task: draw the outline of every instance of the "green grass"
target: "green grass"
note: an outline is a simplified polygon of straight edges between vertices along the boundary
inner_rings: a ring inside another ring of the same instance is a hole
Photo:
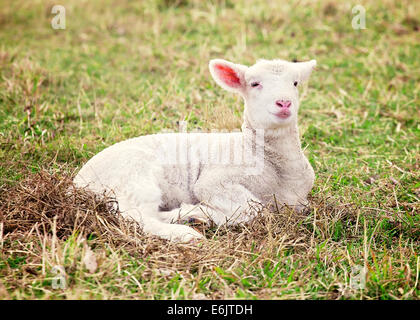
[[[265,244],[239,240],[241,252],[230,247],[221,239],[241,238],[245,230],[233,230],[202,245],[201,251],[188,246],[170,247],[163,263],[152,241],[145,252],[87,239],[98,259],[98,268],[92,275],[83,267],[82,258],[85,253],[85,241],[77,235],[54,243],[46,236],[11,238],[5,233],[0,240],[0,297],[16,299],[186,298],[203,297],[214,298],[419,299],[420,204],[419,143],[420,78],[419,5],[416,1],[368,1],[348,2],[282,1],[278,3],[263,1],[66,1],[66,30],[53,30],[50,26],[52,1],[0,1],[0,186],[16,185],[29,175],[45,168],[52,173],[70,175],[92,156],[109,145],[128,138],[177,128],[177,121],[188,120],[189,129],[240,128],[242,106],[239,98],[225,92],[214,83],[208,71],[208,60],[218,57],[249,65],[259,58],[297,60],[317,59],[318,68],[301,92],[300,127],[303,147],[316,173],[316,181],[312,192],[313,204],[307,218],[298,221],[306,238],[301,241],[286,233],[269,235]],[[359,290],[349,287],[350,270],[355,264],[367,267],[366,288]],[[66,268],[67,290],[51,289],[51,268],[58,262]],[[367,13],[365,30],[353,30],[351,8],[357,4],[363,4]],[[218,247],[217,263],[205,256]],[[284,234],[288,241],[281,243]]]

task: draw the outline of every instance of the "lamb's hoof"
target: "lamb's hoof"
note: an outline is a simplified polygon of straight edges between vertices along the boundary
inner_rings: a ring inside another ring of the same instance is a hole
[[[181,206],[181,213],[179,221],[181,223],[186,223],[194,225],[208,225],[210,224],[210,220],[208,216],[206,214],[200,207],[193,205],[188,204],[184,204],[182,205]]]
[[[198,238],[196,237],[191,238],[189,241],[183,243],[194,245],[196,245],[203,241],[205,238],[206,237],[202,236]]]
[[[177,242],[182,243],[188,244],[186,243],[192,244],[196,244],[205,238],[203,235],[197,232],[197,234],[189,234],[183,235],[181,239]]]
[[[199,224],[208,224],[208,219],[197,217],[189,217],[187,221],[188,224],[194,224],[192,225]]]
[[[196,243],[206,238],[202,234],[190,227],[182,225],[178,225],[177,228],[177,232],[174,232],[170,235],[169,240],[180,243]]]

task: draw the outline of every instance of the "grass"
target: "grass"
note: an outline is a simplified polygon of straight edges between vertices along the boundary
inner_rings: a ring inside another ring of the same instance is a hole
[[[420,267],[419,96],[420,84],[419,3],[411,1],[364,1],[352,2],[294,1],[290,2],[240,1],[66,1],[66,30],[52,30],[51,25],[53,1],[3,1],[0,9],[0,298],[7,299],[298,299],[418,299]],[[100,200],[77,192],[71,199],[64,189],[77,169],[95,153],[114,143],[135,136],[176,129],[177,121],[188,120],[189,129],[240,128],[242,107],[240,99],[224,92],[211,79],[207,65],[210,58],[222,57],[243,64],[253,64],[257,58],[317,59],[318,67],[301,93],[300,126],[303,147],[317,175],[311,198],[311,207],[301,216],[285,210],[266,212],[264,217],[244,228],[204,230],[207,240],[197,246],[177,245],[142,235],[136,226],[112,216]],[[353,30],[351,7],[361,3],[366,9],[366,30]],[[54,289],[51,284],[58,271],[53,266],[65,267],[66,289]],[[366,268],[365,287],[358,289],[351,285],[357,268]],[[78,222],[78,213],[87,218]]]

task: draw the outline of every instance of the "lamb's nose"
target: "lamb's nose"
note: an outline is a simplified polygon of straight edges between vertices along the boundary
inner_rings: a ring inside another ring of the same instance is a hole
[[[287,100],[288,101],[282,100],[277,100],[276,103],[276,105],[280,107],[281,108],[289,108],[291,105],[291,101]]]

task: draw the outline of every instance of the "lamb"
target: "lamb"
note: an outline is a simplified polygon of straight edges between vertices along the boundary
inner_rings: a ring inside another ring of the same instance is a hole
[[[113,192],[123,216],[139,222],[146,233],[177,242],[190,242],[202,239],[203,235],[185,223],[194,220],[208,223],[212,221],[216,225],[245,223],[255,218],[258,212],[250,203],[269,205],[274,201],[300,210],[307,204],[307,196],[313,186],[315,177],[313,169],[302,151],[297,124],[297,116],[299,105],[297,86],[308,79],[316,64],[315,60],[304,62],[290,62],[282,60],[259,60],[251,67],[216,58],[209,63],[210,72],[216,83],[226,90],[241,95],[245,103],[242,130],[238,132],[224,133],[163,133],[137,137],[112,145],[91,158],[81,169],[74,180],[75,185],[98,193]]]

